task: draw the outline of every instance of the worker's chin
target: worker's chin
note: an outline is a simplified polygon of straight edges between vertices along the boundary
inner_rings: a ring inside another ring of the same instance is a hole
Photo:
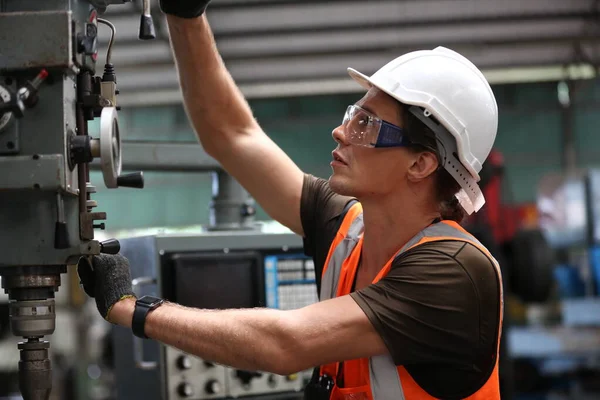
[[[334,172],[329,179],[329,183],[331,190],[340,195],[349,196],[355,196],[353,188],[352,181],[348,176],[342,176]]]

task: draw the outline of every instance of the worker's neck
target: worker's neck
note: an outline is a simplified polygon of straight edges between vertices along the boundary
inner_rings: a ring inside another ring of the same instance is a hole
[[[360,199],[363,208],[364,228],[365,226],[361,263],[361,268],[369,274],[375,275],[400,248],[419,232],[433,222],[439,215],[435,206],[425,198],[411,192],[403,195],[396,194],[392,196]]]

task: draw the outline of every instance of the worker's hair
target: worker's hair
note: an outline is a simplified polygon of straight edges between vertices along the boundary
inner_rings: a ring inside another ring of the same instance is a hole
[[[422,122],[408,110],[409,106],[403,106],[404,114],[404,128],[408,138],[413,144],[407,148],[411,151],[418,152],[428,151],[435,154],[439,162],[439,166],[435,174],[437,193],[437,199],[439,203],[439,209],[442,219],[455,221],[459,223],[462,221],[466,214],[455,195],[461,188],[459,184],[442,165],[442,159],[438,147],[438,143],[432,130]]]

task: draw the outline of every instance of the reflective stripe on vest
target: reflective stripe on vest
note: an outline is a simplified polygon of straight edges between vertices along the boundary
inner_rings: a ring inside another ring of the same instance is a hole
[[[361,212],[353,221],[344,239],[338,244],[329,258],[329,264],[325,271],[321,284],[320,297],[321,301],[333,298],[337,292],[341,269],[343,262],[355,247],[363,231],[363,215]],[[353,217],[350,211],[345,218]]]
[[[342,268],[344,261],[348,258],[359,241],[364,230],[362,207],[357,203],[348,212],[338,234],[345,234],[335,247],[331,248],[324,269],[319,299],[324,300],[336,297],[338,290]],[[396,399],[405,400],[403,389],[397,367],[389,354],[370,357],[369,362],[370,383],[373,399],[378,400]],[[440,222],[427,227],[412,238],[395,254],[394,259],[415,246],[433,240],[458,240],[472,243],[482,250],[486,249],[476,238],[452,223]],[[496,261],[486,250],[485,254],[493,261],[499,279],[501,279],[499,267]],[[500,284],[500,297],[501,301],[500,316],[500,324],[502,320],[502,287]],[[390,270],[379,273],[385,275]],[[351,226],[346,226],[349,221]]]

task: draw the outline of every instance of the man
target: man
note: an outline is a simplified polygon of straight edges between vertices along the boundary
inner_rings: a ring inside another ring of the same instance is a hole
[[[87,262],[80,262],[79,270],[85,290],[95,298],[101,315],[114,324],[133,328],[134,333],[174,346],[205,359],[242,369],[287,374],[318,366],[304,397],[311,399],[499,399],[497,358],[502,316],[502,289],[498,266],[487,250],[458,225],[464,212],[476,212],[484,202],[477,184],[478,173],[496,138],[497,106],[489,85],[476,67],[462,56],[447,49],[409,53],[390,62],[370,78],[350,69],[350,75],[368,90],[365,96],[346,110],[343,123],[332,131],[338,148],[333,152],[332,177],[327,181],[304,174],[261,129],[219,57],[204,12],[208,1],[161,1],[161,7],[168,16],[169,29],[186,108],[203,148],[243,185],[271,216],[305,238],[305,252],[314,258],[320,287],[320,302],[298,310],[285,311],[265,309],[206,311],[160,301],[149,305],[133,298],[128,262],[123,257],[102,255],[92,258],[93,272]]]

